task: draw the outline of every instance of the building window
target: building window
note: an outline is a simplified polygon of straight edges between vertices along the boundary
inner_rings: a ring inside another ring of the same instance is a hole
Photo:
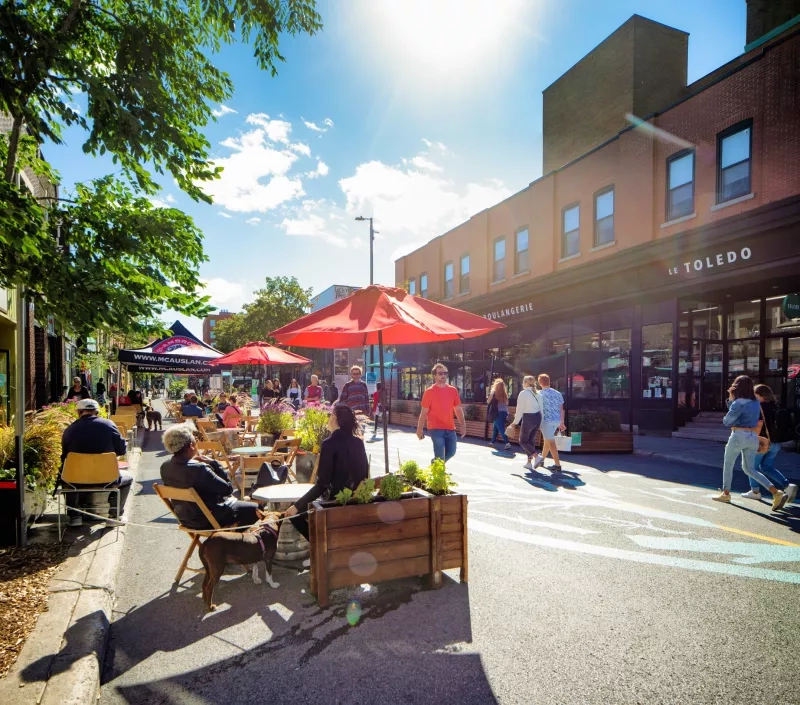
[[[209,323],[211,328],[215,327],[216,321],[215,319],[211,319]]]
[[[462,255],[460,262],[460,293],[467,293],[470,289],[470,283],[469,279],[470,271],[470,259],[469,255]]]
[[[528,228],[517,231],[515,238],[515,257],[514,268],[515,274],[520,274],[529,271],[529,262],[528,255],[529,243]]]
[[[410,279],[408,283],[408,293],[411,295],[416,295],[416,279]]]
[[[493,268],[493,281],[496,282],[501,281],[505,279],[505,263],[506,247],[505,238],[499,238],[494,241],[493,248],[494,261]]]
[[[595,247],[610,243],[615,240],[614,223],[614,188],[613,186],[595,195],[595,214],[594,245]]]
[[[666,217],[668,221],[689,215],[694,212],[694,172],[695,156],[694,151],[681,151],[667,160],[667,172],[668,185]]]
[[[719,135],[718,142],[718,204],[751,193],[751,153],[752,121],[734,126]]]
[[[562,219],[563,223],[562,232],[562,258],[579,254],[580,250],[579,224],[580,220],[580,209],[579,205],[574,205],[564,209],[562,213]]]
[[[664,323],[642,327],[642,394],[643,398],[666,399],[672,399],[672,366],[673,344],[673,323]]]
[[[452,298],[454,294],[454,271],[452,262],[447,262],[444,267],[444,299]]]
[[[428,277],[426,273],[420,274],[420,296],[423,298],[428,298]]]
[[[626,399],[630,397],[630,366],[631,332],[629,328],[610,331],[601,332],[601,350],[609,356],[601,362],[601,389],[603,398]]]

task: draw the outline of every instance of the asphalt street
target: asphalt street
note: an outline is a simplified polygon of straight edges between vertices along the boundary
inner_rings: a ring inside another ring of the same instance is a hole
[[[308,574],[278,567],[273,575],[281,587],[253,584],[250,577],[232,567],[217,589],[218,612],[205,614],[199,593],[200,579],[190,576],[176,589],[171,582],[188,542],[151,488],[165,456],[158,432],[147,435],[130,519],[149,527],[130,527],[122,566],[101,699],[103,703],[573,703],[800,703],[794,665],[800,638],[800,504],[774,515],[767,504],[735,497],[731,507],[710,501],[722,472],[634,456],[565,456],[563,477],[525,473],[522,456],[495,451],[475,442],[461,443],[449,469],[469,499],[470,574],[467,586],[458,583],[458,571],[450,571],[441,590],[428,590],[416,579],[332,592],[332,607],[320,610],[308,593]],[[396,429],[390,433],[391,459],[430,461],[430,441]],[[346,606],[354,598],[361,604],[361,618],[354,627],[347,621]],[[369,443],[374,469],[383,455],[380,443]],[[744,475],[737,472],[735,490],[745,491]]]

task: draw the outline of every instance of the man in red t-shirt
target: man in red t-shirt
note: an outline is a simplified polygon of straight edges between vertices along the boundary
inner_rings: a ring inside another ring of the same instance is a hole
[[[454,413],[458,419],[461,429],[461,438],[466,435],[466,425],[459,395],[456,388],[448,384],[448,372],[446,366],[438,362],[433,368],[434,384],[424,392],[421,407],[421,412],[418,423],[417,436],[421,441],[424,437],[424,429],[426,425],[432,439],[434,448],[434,457],[448,462],[456,453],[457,438],[454,421]]]

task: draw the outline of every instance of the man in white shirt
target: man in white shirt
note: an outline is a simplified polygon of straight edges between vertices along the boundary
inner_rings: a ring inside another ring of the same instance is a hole
[[[560,462],[555,440],[556,431],[563,432],[566,428],[564,421],[564,399],[560,392],[551,388],[549,375],[541,373],[538,377],[538,382],[541,389],[540,395],[542,402],[542,434],[543,438],[542,465],[549,451],[554,461],[554,465],[548,468],[553,473],[561,473]]]

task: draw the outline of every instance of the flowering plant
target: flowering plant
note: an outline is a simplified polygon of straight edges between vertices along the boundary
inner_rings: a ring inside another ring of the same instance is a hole
[[[328,422],[332,408],[329,403],[312,403],[307,404],[297,412],[296,419],[297,434],[301,441],[301,449],[310,452],[319,453],[322,442],[330,435],[328,428]]]
[[[279,435],[282,431],[290,429],[293,427],[295,419],[294,414],[295,412],[294,407],[282,400],[276,399],[270,399],[261,408],[259,420],[257,427],[257,432],[271,434],[275,436]]]

